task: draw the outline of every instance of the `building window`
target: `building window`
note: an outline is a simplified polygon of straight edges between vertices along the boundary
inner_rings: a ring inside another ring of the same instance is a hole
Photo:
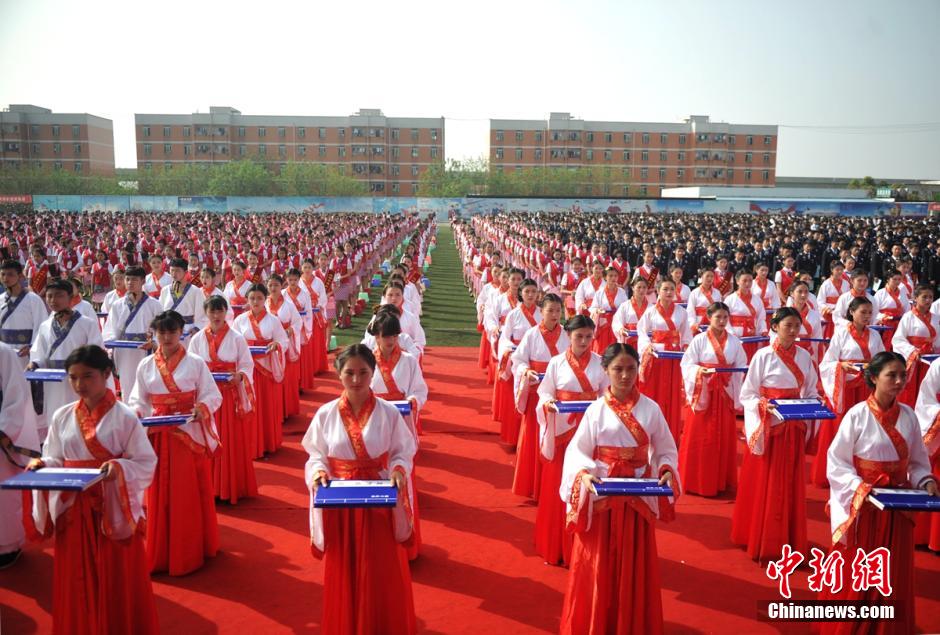
[[[400,175],[400,166],[398,165],[394,165],[392,166],[391,167],[391,175],[396,177]]]
[[[660,161],[662,162],[666,162],[667,160],[667,152],[663,151],[661,152],[660,153]]]
[[[40,134],[40,129],[39,125],[32,124],[34,125],[30,125],[30,136],[33,137],[38,137]]]
[[[586,150],[585,155],[586,160],[589,161],[593,161],[594,155],[594,154],[593,150]],[[521,158],[521,156],[517,156],[517,158]],[[521,155],[521,151],[517,151],[520,153]]]
[[[645,150],[641,152],[641,161],[648,161],[649,157],[649,152]]]
[[[30,146],[31,150],[31,154],[38,155],[40,151],[39,146],[39,144],[34,143]]]
[[[61,152],[61,147],[60,143],[54,143],[53,146],[53,153],[57,155]]]
[[[393,194],[398,194],[400,189],[399,183],[393,183],[391,187]]]
[[[604,150],[604,160],[609,162],[612,158],[612,151],[608,150]]]
[[[187,144],[183,145],[183,152],[184,156],[189,156],[191,153],[191,145]]]
[[[523,132],[521,131],[516,131],[515,134],[515,139],[516,141],[521,143],[523,140]]]
[[[746,135],[746,145],[750,146],[753,145],[753,136],[748,135],[747,137]]]
[[[522,160],[523,156],[523,150],[520,148],[516,148],[515,151],[515,158],[517,161]]]
[[[171,127],[169,126],[164,126],[163,129],[163,135],[165,138],[171,136]]]
[[[430,157],[433,159],[438,158],[438,152],[439,148],[433,145],[430,149]]]
[[[346,157],[346,148],[345,146],[341,146],[337,148],[338,157],[342,158]]]
[[[278,127],[278,137],[282,139],[286,137],[286,128],[284,127]]]
[[[763,144],[768,146],[771,145],[771,136],[764,136],[763,141],[765,143]]]
[[[266,156],[266,144],[259,144],[258,149],[258,155],[261,156]]]
[[[355,137],[360,137],[364,136],[363,131],[361,128],[355,127],[353,128],[352,129],[352,136]]]
[[[648,168],[642,168],[641,171],[641,179],[646,180],[648,177]]]
[[[752,161],[752,154],[751,152],[747,152],[746,154],[745,152],[745,163],[751,163]]]
[[[541,161],[543,157],[543,153],[542,149],[535,149],[534,152],[534,157],[536,161]]]
[[[705,168],[696,168],[696,170],[695,174],[696,178],[705,178],[707,175],[707,169]]]
[[[396,128],[393,128],[391,132],[391,139],[394,140],[398,140],[400,137],[400,129]]]
[[[246,154],[247,148],[246,150],[246,145],[242,144],[240,145],[239,146],[239,151],[238,149],[239,156],[245,156]]]
[[[648,187],[644,185],[640,187],[640,196],[647,196],[648,192]]]
[[[237,133],[238,137],[242,137],[242,138],[246,136],[246,131],[245,127],[241,126],[238,129]]]
[[[677,170],[677,178],[680,180],[684,178],[684,169],[680,168],[678,169]]]
[[[632,141],[632,133],[623,133],[623,142],[626,143],[631,143]]]
[[[767,170],[763,170],[762,173],[762,180],[765,182],[769,181],[769,171]]]
[[[660,136],[660,141],[662,145],[666,145],[668,142],[668,134],[666,133],[661,133]]]
[[[172,145],[168,143],[164,143],[166,144],[163,144],[163,148],[164,154],[171,154],[172,152]]]
[[[54,169],[58,170],[62,169],[62,162],[58,161],[55,161],[53,165]]]
[[[679,134],[679,144],[684,146],[687,142],[687,135],[683,134]]]
[[[151,144],[144,144],[143,149],[145,157],[146,156],[150,156],[152,152],[152,148]]]
[[[736,145],[736,135],[729,135],[728,139],[729,145]]]
[[[286,157],[286,145],[282,144],[279,144],[278,149],[278,154],[280,158]]]
[[[502,142],[504,139],[504,132],[501,130],[497,130],[495,134],[495,140],[498,142]]]
[[[417,128],[412,128],[410,132],[410,137],[412,141],[417,141],[419,137],[419,132]]]
[[[301,145],[297,146],[297,152],[298,156],[305,157],[306,155],[306,146],[304,145]]]
[[[414,158],[418,158],[419,156],[419,151],[418,147],[413,146],[411,149],[411,157]]]
[[[570,131],[568,137],[570,141],[576,141],[580,140],[580,132],[574,131]]]
[[[496,159],[501,160],[503,159],[504,152],[503,148],[496,148],[495,153]],[[414,156],[414,154],[411,155]]]
[[[411,175],[413,176],[417,176],[419,172],[419,167],[416,165],[412,165],[411,168]]]
[[[734,170],[730,168],[727,170],[727,174],[729,181],[733,181],[734,174]]]
[[[383,172],[383,166],[379,164],[369,164],[369,173],[374,174],[381,175]]]
[[[73,153],[76,155],[81,155],[82,153],[82,144],[78,143],[74,144],[73,145]]]
[[[165,161],[164,166],[164,170],[171,170],[173,166],[173,164],[169,161]]]
[[[338,128],[337,132],[339,139],[345,139],[345,135],[346,129],[344,128]]]
[[[182,131],[183,137],[190,137],[191,135],[191,127],[189,126],[183,126]]]
[[[752,171],[748,169],[744,171],[744,175],[745,181],[750,181],[751,179],[751,173]]]
[[[642,136],[642,140],[643,144],[649,144],[650,138],[650,137],[649,133],[644,133]]]
[[[81,128],[80,125],[72,125],[72,135],[73,139],[77,139],[81,137],[80,136],[81,132],[80,133]]]
[[[266,128],[260,125],[257,129],[257,136],[260,137],[265,137],[266,135]]]
[[[543,132],[541,131],[535,131],[535,141],[540,144],[543,140]]]
[[[659,175],[660,181],[664,181],[665,180],[667,171],[666,168],[660,168],[659,171]]]
[[[305,127],[298,127],[296,133],[297,131],[297,137],[300,138],[305,138]]]
[[[412,193],[417,193],[418,188],[418,184],[417,182],[413,182],[412,181],[411,186]]]
[[[763,163],[765,164],[769,164],[770,162],[770,154],[768,153],[763,153]]]
[[[623,161],[630,161],[632,156],[630,151],[623,151],[622,155]]]
[[[396,159],[400,157],[400,147],[396,146],[393,146],[391,152],[391,156]]]
[[[150,137],[151,135],[151,130],[150,126],[143,126],[143,136],[146,137]],[[58,126],[53,126],[53,134],[58,137]]]
[[[322,140],[323,139],[325,139],[327,135],[327,131],[325,127],[319,127],[318,130],[318,138]]]
[[[74,171],[77,172],[82,172],[82,163],[80,162],[75,162],[74,165]]]
[[[318,156],[323,157],[327,156],[327,149],[326,145],[319,145],[318,148]]]
[[[585,135],[586,142],[591,143],[593,143],[594,139],[594,135],[593,132],[586,132]]]
[[[678,161],[683,162],[681,161],[685,161],[686,155],[685,151],[680,151],[677,156]]]

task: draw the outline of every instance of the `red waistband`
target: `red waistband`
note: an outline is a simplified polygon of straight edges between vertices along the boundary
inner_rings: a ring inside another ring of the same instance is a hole
[[[341,459],[333,457],[328,457],[328,461],[331,474],[333,478],[346,479],[352,479],[375,480],[380,478],[379,472],[388,466],[388,453],[385,453],[376,458],[362,459]]]
[[[192,412],[195,405],[196,391],[158,394],[151,394],[151,400],[155,417],[159,416],[175,414],[188,414]]]

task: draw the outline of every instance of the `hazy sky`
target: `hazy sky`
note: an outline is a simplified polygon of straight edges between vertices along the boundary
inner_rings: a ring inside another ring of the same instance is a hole
[[[381,108],[387,116],[447,116],[446,155],[455,158],[488,154],[488,118],[546,118],[550,111],[566,111],[585,119],[624,121],[679,121],[690,114],[707,114],[720,121],[780,125],[778,171],[780,175],[940,179],[940,2],[934,0],[770,2],[748,1],[477,1],[470,3],[432,1],[340,2],[268,0],[264,2],[0,0],[0,108],[12,103],[32,103],[63,112],[87,112],[113,119],[118,167],[135,166],[133,113],[204,113],[210,105],[231,105],[245,114],[349,115],[360,108]]]

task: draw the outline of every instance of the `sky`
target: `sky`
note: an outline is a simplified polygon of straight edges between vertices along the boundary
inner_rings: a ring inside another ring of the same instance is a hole
[[[710,115],[713,121],[779,125],[777,174],[787,176],[940,179],[940,2],[934,0],[761,2],[748,0],[492,1],[327,2],[322,0],[247,2],[100,0],[0,0],[0,108],[12,103],[34,103],[61,112],[87,112],[113,120],[117,167],[135,167],[133,113],[205,113],[210,106],[233,106],[245,114],[343,116],[364,108],[381,108],[386,116],[446,116],[445,155],[455,159],[488,155],[489,118],[547,119],[549,112],[563,111],[585,120],[679,122],[691,114]]]

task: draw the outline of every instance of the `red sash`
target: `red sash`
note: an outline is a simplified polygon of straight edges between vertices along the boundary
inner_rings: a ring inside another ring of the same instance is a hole
[[[651,289],[655,288],[655,282],[659,275],[659,270],[655,266],[650,268],[649,273],[643,275],[644,279],[647,281],[648,285]]]
[[[617,307],[616,302],[617,292],[620,288],[614,288],[611,294],[611,287],[607,286],[605,289],[605,295],[608,302],[609,307],[608,312],[612,312],[616,311]]]
[[[733,326],[743,328],[743,336],[752,336],[756,335],[756,321],[757,313],[751,303],[750,299],[745,297],[740,292],[736,295],[744,303],[750,314],[750,317],[734,315],[730,316],[730,321]]]
[[[553,357],[559,354],[557,346],[562,330],[561,326],[557,325],[552,331],[547,331],[543,325],[539,325],[539,330],[544,342],[549,350],[551,355]]]
[[[769,309],[771,304],[770,298],[766,297],[767,287],[768,289],[767,279],[763,279],[763,285],[760,278],[756,278],[755,281],[761,291],[761,299],[765,309]]]
[[[534,313],[537,306],[533,304],[530,310],[524,303],[520,307],[522,315],[523,315],[531,327],[536,325],[537,323],[534,317]]]
[[[369,397],[363,405],[358,416],[354,414],[346,396],[345,391],[340,399],[338,406],[339,413],[351,444],[358,460],[363,461],[373,461],[366,448],[362,436],[362,431],[374,411],[376,400],[374,394],[370,391]]]
[[[795,277],[794,273],[785,269],[780,269],[781,281],[781,294],[784,296],[788,295],[789,289],[794,281]]]
[[[376,364],[381,374],[386,391],[377,395],[381,398],[391,400],[404,400],[406,396],[398,387],[393,375],[393,372],[399,361],[401,356],[401,350],[397,343],[394,347],[390,357],[386,359],[382,355],[378,346],[375,351]]]

